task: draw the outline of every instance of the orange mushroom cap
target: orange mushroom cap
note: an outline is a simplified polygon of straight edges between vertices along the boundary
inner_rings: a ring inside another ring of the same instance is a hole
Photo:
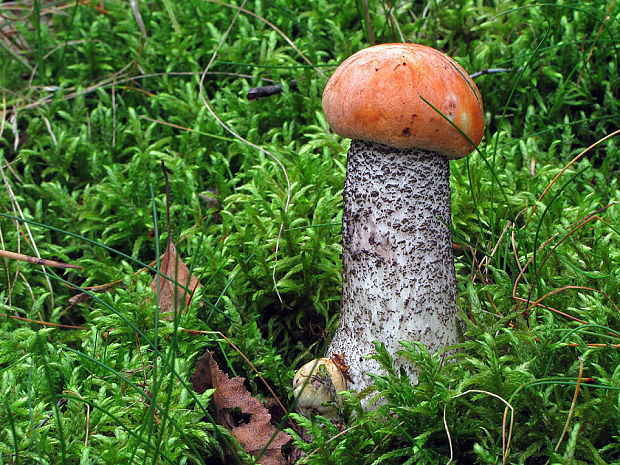
[[[393,43],[373,46],[359,51],[344,61],[330,78],[323,93],[322,104],[325,115],[333,131],[344,137],[382,143],[395,148],[417,148],[441,153],[451,159],[464,157],[474,150],[472,144],[440,114],[421,98],[424,98],[465,133],[476,146],[481,141],[484,131],[484,120],[482,100],[479,90],[464,69],[452,59],[437,50],[423,45],[404,43]]]

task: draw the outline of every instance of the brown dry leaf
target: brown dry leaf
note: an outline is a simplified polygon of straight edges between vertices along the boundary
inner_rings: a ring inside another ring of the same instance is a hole
[[[190,303],[193,294],[196,288],[201,286],[198,280],[194,276],[190,274],[189,270],[178,256],[174,243],[169,241],[166,251],[161,260],[160,265],[160,272],[171,279],[168,279],[163,276],[159,276],[159,297],[160,313],[168,313],[170,318],[174,315],[175,309],[181,310],[185,310]],[[158,277],[155,276],[150,286],[153,292],[157,293],[157,285]],[[183,286],[187,287],[187,291]]]
[[[210,387],[217,389],[212,397],[217,411],[218,422],[228,428],[246,452],[256,456],[269,444],[259,460],[260,465],[283,465],[287,463],[280,448],[292,438],[284,432],[276,432],[276,428],[270,422],[271,416],[261,401],[253,397],[245,388],[243,384],[246,379],[239,377],[229,378],[227,374],[220,369],[208,350],[203,356],[198,359],[195,372],[191,377],[195,392],[201,393]],[[232,408],[240,408],[242,413],[251,415],[248,423],[237,424],[231,412]],[[273,440],[269,442],[273,436]]]

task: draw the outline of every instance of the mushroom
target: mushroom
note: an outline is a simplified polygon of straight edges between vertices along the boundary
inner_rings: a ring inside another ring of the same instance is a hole
[[[458,326],[456,300],[457,289],[452,248],[449,176],[449,160],[467,156],[481,140],[484,132],[484,120],[481,96],[476,86],[462,67],[441,52],[422,45],[398,43],[378,45],[359,51],[343,62],[329,79],[323,94],[322,105],[328,123],[336,134],[353,139],[348,154],[343,200],[343,286],[339,324],[326,354],[344,353],[351,379],[350,389],[361,391],[373,382],[367,372],[380,373],[379,362],[364,357],[376,351],[372,341],[382,342],[392,356],[397,367],[403,367],[414,383],[418,379],[412,362],[397,354],[402,340],[422,342],[431,352],[458,341]]]
[[[318,414],[330,419],[338,419],[338,413],[341,403],[341,399],[338,393],[346,390],[346,380],[336,363],[327,358],[320,358],[311,361],[302,366],[295,375],[293,383],[294,395],[297,400],[296,408],[297,412],[307,417],[313,414]]]

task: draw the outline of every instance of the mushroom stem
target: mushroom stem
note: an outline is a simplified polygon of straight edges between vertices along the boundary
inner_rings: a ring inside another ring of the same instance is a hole
[[[328,355],[344,353],[352,381],[348,388],[359,392],[373,382],[366,372],[381,373],[379,362],[364,357],[375,352],[373,341],[381,341],[393,357],[396,367],[403,367],[414,382],[418,377],[412,363],[395,353],[402,348],[398,341],[421,341],[431,352],[457,341],[456,283],[452,248],[449,176],[449,160],[439,153],[416,149],[396,149],[377,143],[353,140],[349,151],[344,192],[343,234],[343,285],[340,322],[328,349]]]

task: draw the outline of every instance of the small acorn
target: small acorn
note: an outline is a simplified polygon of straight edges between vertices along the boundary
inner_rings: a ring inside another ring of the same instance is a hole
[[[342,401],[338,393],[346,389],[346,379],[336,364],[328,358],[320,358],[308,362],[297,371],[293,381],[294,395],[297,400],[296,411],[307,418],[312,414],[317,414],[333,420],[338,418],[338,411]]]

